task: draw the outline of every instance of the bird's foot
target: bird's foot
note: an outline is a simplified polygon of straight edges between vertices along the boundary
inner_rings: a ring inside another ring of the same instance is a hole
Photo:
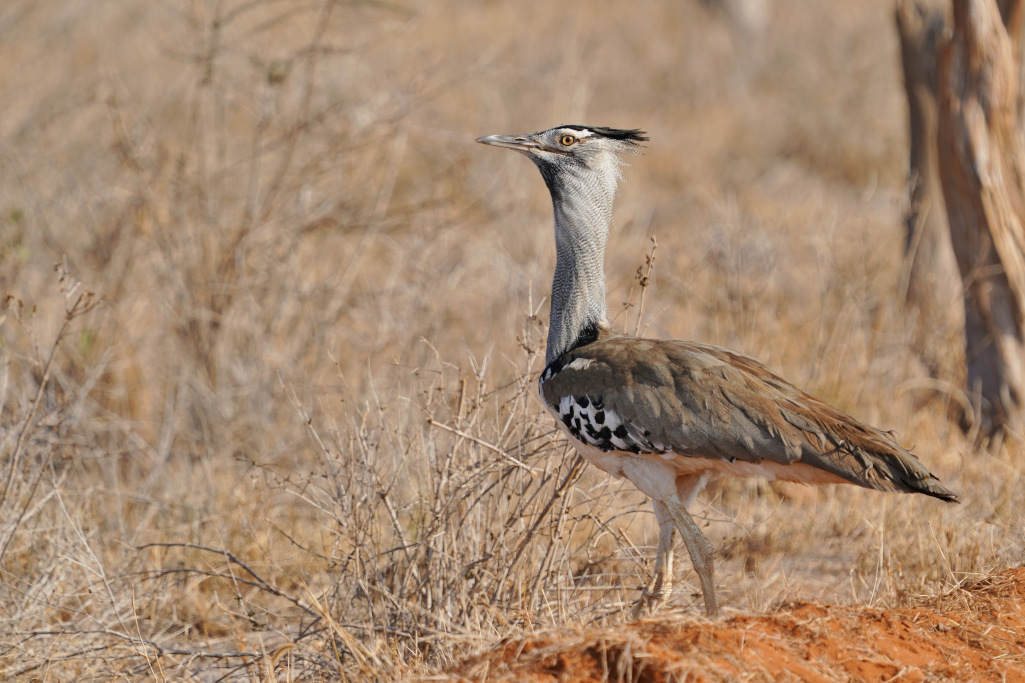
[[[632,618],[636,619],[646,614],[651,614],[657,611],[666,604],[672,592],[672,584],[669,582],[662,582],[661,577],[657,577],[650,586],[646,586],[642,589],[641,596],[635,604],[632,613]]]

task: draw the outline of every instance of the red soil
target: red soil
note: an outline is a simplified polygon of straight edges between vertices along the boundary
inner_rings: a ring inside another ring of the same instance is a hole
[[[567,633],[550,632],[506,639],[491,650],[471,657],[446,675],[450,680],[615,681],[711,683],[721,681],[871,681],[911,683],[921,681],[1001,681],[1025,683],[1025,568],[1018,568],[973,582],[912,607],[889,610],[803,602],[787,605],[771,615],[737,616],[714,622],[692,619],[682,621],[656,617],[625,624],[613,630],[583,630]]]

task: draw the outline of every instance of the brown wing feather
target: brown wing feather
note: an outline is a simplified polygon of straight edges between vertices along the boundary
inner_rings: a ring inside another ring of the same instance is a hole
[[[757,463],[767,460],[782,465],[801,463],[830,473],[855,484],[874,489],[922,493],[950,501],[958,500],[917,458],[888,435],[803,392],[751,358],[718,347],[692,342],[652,340],[605,335],[596,342],[575,349],[562,357],[562,369],[542,384],[542,392],[549,405],[558,405],[562,396],[585,396],[602,401],[606,409],[615,413],[638,439],[667,447],[680,456]],[[578,358],[591,362],[573,363]]]

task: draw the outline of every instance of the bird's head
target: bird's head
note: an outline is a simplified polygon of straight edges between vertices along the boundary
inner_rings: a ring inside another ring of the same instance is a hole
[[[640,143],[648,140],[643,131],[636,129],[622,129],[576,125],[565,125],[537,133],[522,135],[493,135],[477,138],[480,143],[514,150],[525,155],[537,165],[554,195],[558,180],[568,175],[587,180],[589,176],[609,178],[613,180],[618,179],[622,153],[637,153]]]

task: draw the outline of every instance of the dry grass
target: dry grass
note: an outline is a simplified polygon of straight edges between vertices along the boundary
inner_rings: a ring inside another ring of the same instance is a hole
[[[632,489],[579,465],[535,398],[552,255],[548,198],[529,163],[472,145],[476,135],[537,129],[572,121],[647,128],[654,142],[627,172],[608,260],[610,307],[625,329],[637,325],[638,270],[655,234],[660,246],[641,321],[648,334],[717,342],[754,355],[814,393],[900,433],[966,502],[959,507],[850,489],[820,491],[736,481],[712,491],[699,511],[720,550],[721,584],[728,609],[761,611],[795,595],[891,606],[962,577],[1003,568],[1022,559],[1023,459],[1014,443],[995,456],[972,452],[938,401],[923,403],[921,372],[910,350],[897,297],[905,143],[896,44],[888,2],[774,7],[770,31],[741,38],[698,3],[647,5],[512,3],[238,0],[98,3],[80,0],[6,0],[0,14],[0,288],[9,297],[0,317],[0,672],[4,678],[55,680],[324,680],[402,676],[442,663],[503,636],[548,625],[616,624],[649,570],[656,530],[646,504]],[[694,608],[685,565],[675,600]]]

